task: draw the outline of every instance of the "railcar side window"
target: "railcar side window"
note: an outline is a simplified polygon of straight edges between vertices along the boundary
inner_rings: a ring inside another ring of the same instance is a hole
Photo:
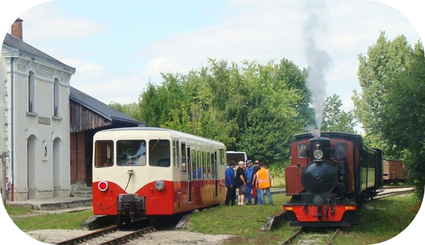
[[[298,158],[307,158],[308,156],[307,151],[308,153],[308,144],[304,143],[300,143],[302,144],[298,144]]]
[[[208,155],[210,154],[207,152],[203,152],[203,169],[202,167],[203,173],[203,179],[209,179],[211,175],[210,170],[210,162],[209,164],[210,159]]]
[[[202,173],[202,164],[203,166],[202,159],[202,153],[201,151],[197,151],[197,174],[196,178],[199,179],[201,179]]]
[[[117,143],[117,165],[120,166],[145,166],[146,164],[146,141],[144,140],[119,140]]]
[[[180,145],[178,141],[174,141],[173,144],[175,144],[175,148],[173,149],[175,154],[173,155],[175,155],[175,159],[174,162],[176,163],[176,167],[179,168],[180,168],[180,156],[179,158],[180,151],[179,147]]]
[[[186,170],[187,162],[186,164],[187,159],[186,154],[186,144],[184,143],[181,144],[181,148],[182,164],[182,173],[186,173],[187,172]]]
[[[149,143],[149,165],[151,166],[166,167],[170,167],[170,162],[171,150],[170,141],[168,140],[154,139],[156,140],[150,140]]]
[[[226,163],[225,159],[226,159],[225,155],[226,157],[225,151],[226,153],[225,149],[219,149],[219,153],[220,165],[226,165],[229,163]]]
[[[196,165],[196,151],[194,150],[193,149],[191,153],[192,171],[192,178],[195,179],[196,179],[196,168],[197,170]]]
[[[113,141],[107,140],[104,141],[100,140],[95,142],[95,167],[98,168],[109,167],[113,165],[114,154]]]
[[[216,177],[217,162],[216,157],[217,159],[217,154],[215,151],[214,154],[211,154],[211,164],[212,168],[211,172],[212,176],[212,179],[215,179]]]

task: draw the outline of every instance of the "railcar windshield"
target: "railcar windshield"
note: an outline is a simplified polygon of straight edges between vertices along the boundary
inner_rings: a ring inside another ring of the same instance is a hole
[[[117,141],[117,165],[120,166],[145,166],[146,164],[146,141],[144,140],[121,140]]]

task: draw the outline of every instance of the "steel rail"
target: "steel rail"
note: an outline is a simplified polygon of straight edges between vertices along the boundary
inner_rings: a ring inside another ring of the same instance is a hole
[[[148,226],[150,227],[143,228],[139,230],[133,232],[122,236],[117,238],[115,238],[103,243],[100,243],[100,245],[114,245],[125,244],[134,239],[137,238],[141,237],[145,234],[150,233],[156,231],[156,229],[152,226]]]
[[[286,244],[290,244],[303,230],[303,228],[300,228],[297,232],[283,242],[282,241],[281,245]]]
[[[330,245],[331,243],[339,232],[340,231],[339,227],[330,238],[327,242],[327,245]]]
[[[119,227],[117,226],[113,226],[108,228],[107,228],[90,233],[79,237],[74,238],[64,241],[57,243],[54,244],[66,245],[69,245],[78,244],[83,242],[106,234],[111,233],[117,230],[119,230]]]

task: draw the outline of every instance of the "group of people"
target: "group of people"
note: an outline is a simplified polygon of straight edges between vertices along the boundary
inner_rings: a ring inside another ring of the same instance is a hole
[[[265,205],[265,195],[267,195],[270,205],[273,205],[273,200],[270,192],[271,184],[271,178],[269,170],[266,169],[263,162],[255,161],[255,167],[251,160],[246,160],[246,167],[244,162],[240,160],[238,168],[235,170],[236,161],[231,161],[225,172],[225,184],[227,189],[225,205],[235,205],[236,201],[236,189],[239,188],[238,197],[238,205],[244,205],[245,195],[247,199],[247,205],[251,205],[253,200],[255,205]]]

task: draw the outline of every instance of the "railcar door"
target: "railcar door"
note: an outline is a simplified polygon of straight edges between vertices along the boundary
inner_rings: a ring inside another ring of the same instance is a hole
[[[186,150],[187,160],[187,167],[188,185],[188,203],[191,203],[192,201],[192,165],[192,159],[190,146],[188,146]]]
[[[181,181],[181,192],[183,196],[182,200],[185,204],[186,203],[191,201],[190,197],[191,195],[190,191],[191,189],[191,181],[190,154],[190,149],[186,147],[186,142],[180,142],[180,149],[179,149],[181,156],[181,176],[182,174]]]

